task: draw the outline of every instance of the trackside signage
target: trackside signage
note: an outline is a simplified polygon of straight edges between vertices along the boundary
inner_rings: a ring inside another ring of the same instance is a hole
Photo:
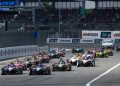
[[[80,43],[94,43],[94,39],[81,39]]]
[[[59,43],[72,43],[72,39],[70,38],[59,38],[58,42],[59,40]]]
[[[90,39],[94,38],[95,39],[96,38],[100,38],[101,32],[102,31],[82,31],[82,38],[90,38]]]
[[[47,41],[47,43],[58,43],[58,38],[48,38]]]
[[[120,39],[120,31],[113,31],[112,34],[112,38]]]

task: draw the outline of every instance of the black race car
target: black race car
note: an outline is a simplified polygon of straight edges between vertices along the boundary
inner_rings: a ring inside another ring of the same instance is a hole
[[[116,49],[116,51],[120,51],[120,46],[117,46]]]
[[[23,74],[23,69],[20,67],[18,67],[14,65],[9,64],[11,65],[8,65],[2,68],[1,69],[2,72],[1,75],[10,75],[19,74]]]
[[[52,71],[71,71],[72,69],[72,67],[70,63],[65,63],[67,62],[63,61],[62,57],[59,62],[54,64],[52,64]]]

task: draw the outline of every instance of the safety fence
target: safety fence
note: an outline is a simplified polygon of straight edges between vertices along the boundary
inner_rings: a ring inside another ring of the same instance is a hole
[[[90,39],[84,38],[47,38],[47,42],[48,44],[51,43],[66,43],[75,44],[86,43],[90,43],[101,44],[103,40],[106,40],[101,38],[100,39],[96,39],[90,38],[92,39],[88,38]],[[115,44],[119,44],[120,43],[120,39],[108,38],[106,39],[112,39]]]
[[[29,55],[33,55],[39,53],[41,51],[49,52],[47,51],[49,51],[49,47],[47,46],[39,47],[36,45],[30,45],[28,46],[18,46],[12,47],[0,48],[0,60],[2,60],[10,58],[16,58]]]

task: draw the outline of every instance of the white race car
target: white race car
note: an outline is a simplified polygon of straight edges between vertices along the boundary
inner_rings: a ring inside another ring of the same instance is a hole
[[[102,45],[102,47],[104,47],[107,48],[105,47],[109,48],[114,49],[114,44],[113,40],[109,39],[111,40],[103,40]]]
[[[74,56],[68,59],[68,62],[72,64],[73,65],[77,65],[77,61],[79,60],[79,56],[78,58],[75,54]]]
[[[83,55],[81,60],[77,61],[77,67],[86,66],[95,66],[95,60],[93,55],[91,54],[85,54]]]

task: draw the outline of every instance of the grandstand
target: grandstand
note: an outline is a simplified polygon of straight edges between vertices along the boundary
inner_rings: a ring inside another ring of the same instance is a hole
[[[95,8],[93,9],[85,9],[85,5],[87,0],[1,0],[0,3],[0,20],[1,24],[0,25],[0,29],[1,33],[9,34],[8,38],[6,38],[11,40],[6,40],[2,41],[0,47],[12,46],[19,45],[33,44],[37,44],[41,46],[46,43],[46,39],[49,37],[53,38],[57,37],[66,38],[81,38],[81,34],[80,34],[82,30],[119,30],[120,28],[120,1],[118,0],[105,0],[107,1],[101,0],[89,0],[95,2]],[[23,34],[19,36],[22,42],[13,43],[13,41],[12,37],[15,36],[14,41],[18,39],[16,33]],[[38,32],[37,35],[39,34],[39,37],[34,36],[34,32]],[[21,39],[24,34],[26,38],[25,39]],[[2,39],[0,40],[5,39],[3,34]],[[26,36],[26,33],[30,35]]]

